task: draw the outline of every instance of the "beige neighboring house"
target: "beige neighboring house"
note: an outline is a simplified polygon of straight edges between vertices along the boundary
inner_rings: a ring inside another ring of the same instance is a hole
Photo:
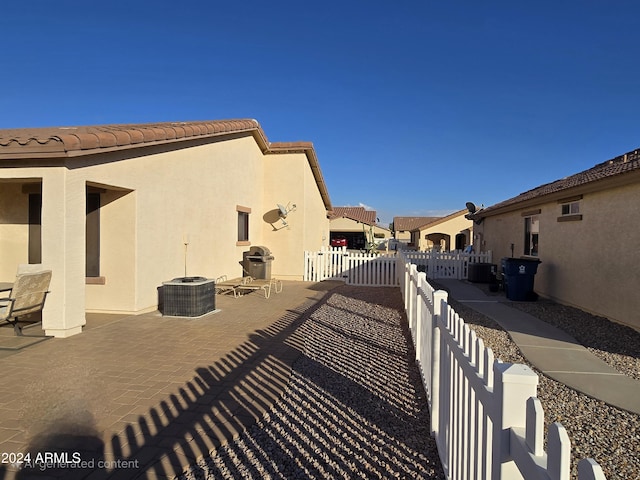
[[[399,216],[393,218],[393,222],[394,238],[399,242],[403,243],[409,248],[416,249],[417,234],[411,232],[416,232],[419,228],[440,219],[442,217],[403,217]]]
[[[81,332],[86,312],[103,312],[132,314],[156,310],[158,303],[158,288],[165,281],[184,276],[242,276],[243,253],[253,246],[266,246],[274,256],[271,275],[284,279],[303,279],[303,251],[319,249],[328,239],[331,203],[312,143],[271,143],[256,120],[229,120],[221,121],[0,130],[0,281],[13,281],[19,263],[43,263],[53,270],[51,288],[43,314],[43,327],[47,335],[65,337]],[[284,223],[279,214],[279,204],[290,210]]]
[[[334,207],[332,211],[329,215],[330,223],[330,240],[339,237],[347,238],[348,248],[353,249],[362,249],[367,247],[367,238],[373,236],[373,241],[377,243],[388,239],[392,236],[390,230],[377,225],[377,215],[375,210],[367,210],[363,207]]]
[[[472,243],[473,222],[464,216],[469,212],[465,209],[437,219],[419,227],[412,232],[412,242],[415,246],[417,250],[424,251],[434,250],[443,252],[455,250],[462,250]]]
[[[484,250],[492,250],[496,264],[503,257],[510,257],[512,244],[515,258],[522,257],[542,260],[533,281],[535,291],[545,297],[640,329],[640,297],[637,292],[640,285],[640,249],[637,244],[640,236],[640,150],[635,150],[597,165],[579,173],[538,187],[479,211],[473,216],[479,224],[474,225],[474,235]]]

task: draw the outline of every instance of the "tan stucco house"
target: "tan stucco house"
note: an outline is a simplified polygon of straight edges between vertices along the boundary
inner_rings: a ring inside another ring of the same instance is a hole
[[[417,216],[413,217],[399,216],[393,217],[393,228],[394,238],[408,247],[414,249],[416,248],[417,235],[415,232],[421,227],[435,221],[440,219],[442,217],[433,217]]]
[[[474,232],[475,242],[481,245],[483,250],[492,250],[496,260],[510,256],[513,244],[513,256],[542,260],[534,279],[535,292],[545,297],[640,329],[640,297],[637,290],[640,285],[640,250],[637,245],[640,234],[640,150],[635,150],[602,163],[579,173],[533,189],[477,212],[470,217],[475,218]]]
[[[466,246],[471,244],[472,238],[473,222],[464,216],[469,212],[465,209],[437,219],[418,227],[411,232],[411,241],[417,250],[424,251],[434,250],[441,251],[463,250]]]
[[[381,242],[391,237],[391,233],[389,229],[382,227],[377,224],[377,214],[375,210],[368,210],[363,207],[334,207],[329,215],[330,223],[330,233],[331,239],[338,237],[343,237],[347,239],[348,244],[348,248],[357,249],[361,249],[366,247],[368,242],[373,241],[377,243]]]
[[[267,246],[273,255],[272,275],[284,279],[303,279],[303,251],[318,249],[328,241],[331,203],[312,143],[271,143],[256,120],[229,120],[221,121],[0,130],[0,281],[12,281],[19,263],[43,263],[54,271],[42,325],[47,335],[63,337],[81,332],[86,312],[140,313],[158,308],[158,288],[164,281],[183,276],[241,276],[243,255],[251,246]],[[279,205],[289,212],[283,223]]]

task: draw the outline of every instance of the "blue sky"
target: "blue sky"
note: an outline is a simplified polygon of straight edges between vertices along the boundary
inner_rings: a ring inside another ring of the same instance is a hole
[[[7,1],[0,16],[0,38],[3,52],[0,79],[0,128],[253,118],[259,121],[270,141],[313,141],[334,206],[363,205],[375,209],[384,224],[394,216],[441,215],[465,208],[467,200],[488,206],[545,183],[570,175],[640,146],[636,111],[640,111],[640,41],[636,35],[640,4],[634,1],[542,0],[534,2],[458,0],[407,0],[403,1],[353,0],[303,2],[286,0],[223,2],[209,0],[84,2],[64,0]]]

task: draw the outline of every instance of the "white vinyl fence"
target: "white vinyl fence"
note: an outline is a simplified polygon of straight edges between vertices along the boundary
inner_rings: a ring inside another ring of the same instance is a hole
[[[324,248],[317,252],[305,252],[305,266],[304,281],[342,280],[351,285],[374,286],[398,286],[398,276],[396,272],[396,254],[376,253],[372,254],[347,251],[345,246],[338,248]],[[449,278],[466,279],[468,275],[468,263],[491,263],[492,256],[491,252],[476,254],[468,254],[460,252],[427,252],[399,251],[412,263],[418,266],[418,269],[425,272],[429,278]]]
[[[347,252],[346,248],[323,249],[318,252],[305,252],[305,266],[304,281],[342,280],[350,285],[373,286],[398,286],[398,276],[396,270],[397,263],[394,255]]]
[[[492,352],[448,304],[446,291],[434,291],[424,273],[419,271],[405,252],[400,252],[397,257],[401,291],[403,295],[410,329],[431,413],[431,429],[437,443],[439,454],[448,479],[525,480],[568,480],[570,476],[570,441],[564,427],[558,422],[549,427],[547,437],[547,454],[543,448],[543,410],[536,396],[538,376],[526,365],[503,363],[495,359]],[[593,459],[583,459],[578,464],[578,480],[606,480],[601,468]]]
[[[405,258],[418,267],[419,271],[424,271],[428,278],[443,278],[468,279],[468,265],[471,263],[492,263],[492,252],[472,253],[464,253],[459,251],[453,252],[442,252],[430,251],[426,252],[402,251]]]

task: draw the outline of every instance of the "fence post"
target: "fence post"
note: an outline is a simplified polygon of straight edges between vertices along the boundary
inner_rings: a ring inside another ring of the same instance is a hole
[[[527,365],[494,362],[493,368],[494,372],[493,390],[495,409],[492,413],[493,428],[492,463],[492,480],[515,480],[523,478],[510,454],[510,427],[526,428],[527,399],[531,397],[535,397],[537,392],[538,377]]]
[[[424,286],[426,283],[426,275],[422,272],[418,272],[417,277],[416,302],[416,316],[415,331],[412,331],[412,339],[414,344],[416,360],[422,362],[423,351],[425,347],[423,339],[424,325],[423,327],[424,317],[424,312],[425,308],[423,296],[424,294]]]
[[[404,265],[404,276],[403,280],[404,284],[404,295],[405,311],[408,312],[409,308],[409,292],[410,274],[410,270],[411,264],[407,262]]]
[[[571,446],[569,438],[565,428],[559,422],[555,422],[549,426],[548,433],[547,473],[551,480],[570,480],[570,464]]]
[[[594,460],[590,458],[584,458],[578,462],[578,476],[579,480],[607,480],[599,464]]]
[[[431,410],[430,414],[431,422],[431,430],[432,436],[437,437],[439,432],[440,404],[439,395],[440,397],[440,360],[441,350],[440,327],[444,322],[441,318],[448,314],[448,292],[441,290],[433,292],[433,306],[434,310],[432,318],[432,324],[430,327],[432,331],[431,366],[431,379],[430,383],[432,392],[429,392],[431,399]]]

